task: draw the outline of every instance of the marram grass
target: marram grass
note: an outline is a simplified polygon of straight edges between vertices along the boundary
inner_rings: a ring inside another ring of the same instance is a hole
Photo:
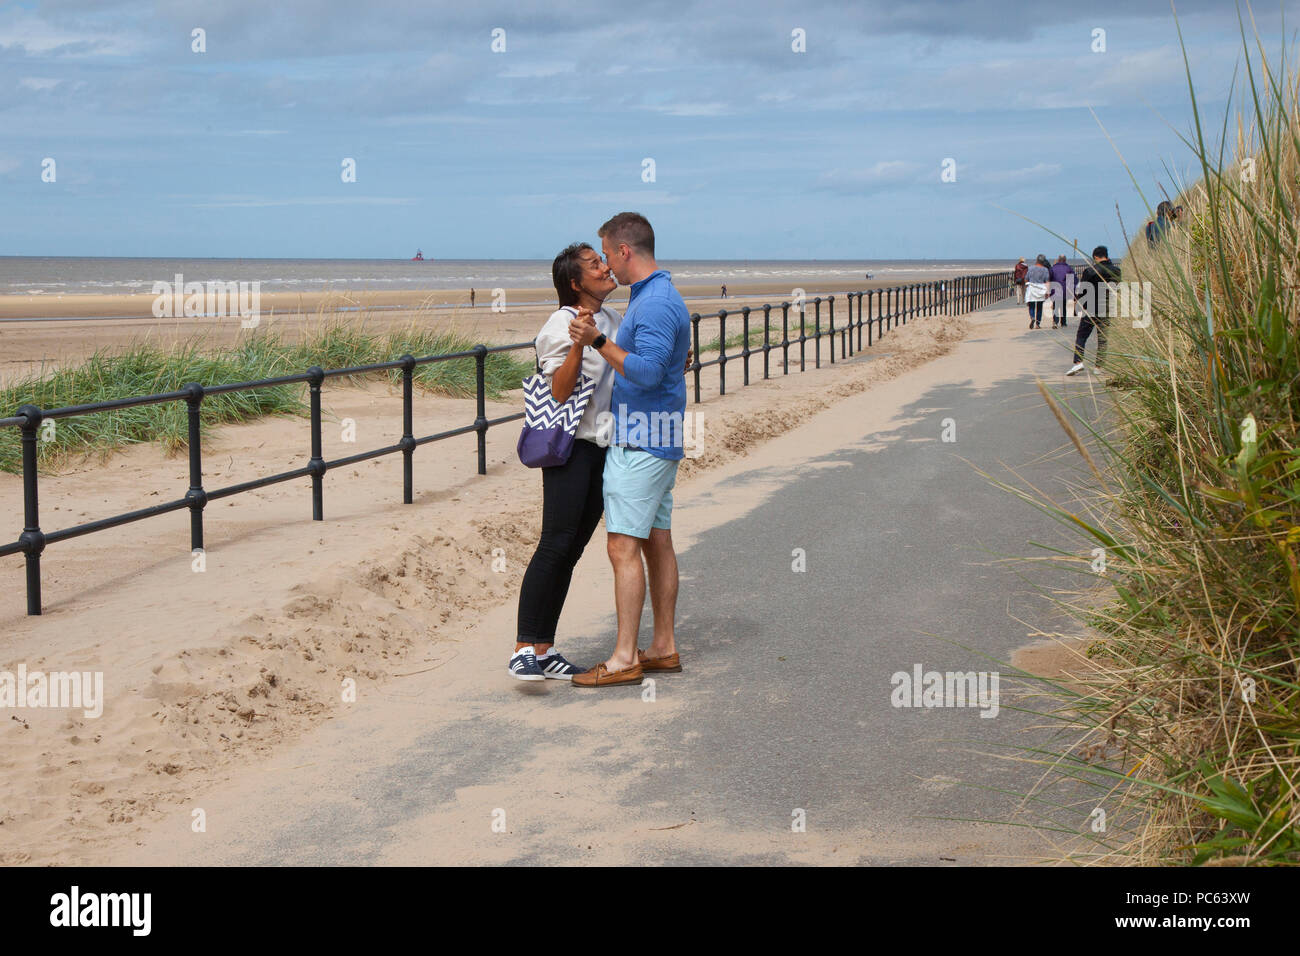
[[[408,353],[416,357],[470,350],[476,343],[461,332],[437,332],[415,326],[377,333],[368,330],[363,320],[322,320],[300,344],[287,344],[278,333],[253,332],[233,346],[210,348],[198,340],[167,350],[144,342],[97,352],[83,362],[43,375],[31,376],[0,389],[0,417],[12,416],[22,404],[48,409],[179,390],[192,381],[206,386],[264,379],[301,372],[315,364],[327,370],[395,360]],[[40,467],[56,469],[72,459],[89,454],[108,454],[130,444],[155,441],[172,453],[187,446],[187,405],[182,401],[90,414],[57,420],[52,440],[38,442]],[[201,422],[204,432],[218,425],[250,421],[264,415],[306,415],[306,385],[297,383],[204,397]],[[414,373],[415,386],[425,391],[455,397],[472,397],[476,389],[475,362],[472,357],[418,366]],[[518,387],[532,370],[531,353],[524,352],[530,361],[519,361],[510,353],[491,353],[485,359],[485,384],[489,398]],[[20,429],[0,427],[0,471],[21,472]],[[347,386],[343,379],[331,378],[324,383],[326,402],[329,390]],[[400,368],[386,374],[391,383],[401,384]]]
[[[1203,130],[1189,77],[1196,125],[1185,138],[1201,177],[1174,199],[1187,213],[1157,244],[1135,235],[1123,263],[1124,280],[1152,283],[1150,326],[1135,329],[1131,316],[1111,320],[1107,428],[1099,428],[1076,416],[1082,439],[1091,443],[1104,472],[1086,493],[1068,504],[1018,492],[1086,535],[1085,552],[1098,547],[1106,557],[1104,582],[1062,602],[1091,633],[1089,674],[1068,686],[1057,683],[1056,704],[1040,712],[1068,733],[1068,746],[1029,757],[1083,788],[1084,799],[1064,807],[1048,803],[1046,828],[1075,833],[1072,855],[1081,862],[1161,864],[1268,865],[1300,863],[1300,448],[1297,444],[1300,409],[1300,254],[1296,217],[1300,204],[1300,78],[1251,44],[1243,24],[1242,109],[1234,127]],[[1088,807],[1105,807],[1110,823],[1103,831],[1089,825]],[[1079,554],[1065,559],[1078,570]]]

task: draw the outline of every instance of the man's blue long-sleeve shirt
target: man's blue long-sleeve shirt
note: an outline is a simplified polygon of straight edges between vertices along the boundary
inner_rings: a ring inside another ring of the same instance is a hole
[[[616,419],[613,443],[641,449],[661,458],[675,460],[683,458],[682,420],[686,409],[686,384],[683,370],[690,343],[691,327],[689,312],[666,271],[658,270],[631,286],[629,304],[616,337],[616,343],[627,352],[622,373],[616,373],[611,398],[611,409]]]

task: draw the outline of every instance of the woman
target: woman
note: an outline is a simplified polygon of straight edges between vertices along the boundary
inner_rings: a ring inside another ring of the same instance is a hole
[[[1023,304],[1025,300],[1025,277],[1028,271],[1028,267],[1023,256],[1019,260],[1014,269],[1013,279],[1015,287],[1017,299],[1017,304]]]
[[[1025,295],[1030,317],[1029,329],[1041,328],[1043,304],[1047,297],[1050,272],[1046,255],[1040,254],[1036,258],[1035,265],[1029,268],[1026,274],[1026,291]]]
[[[597,383],[576,430],[572,455],[564,465],[542,468],[543,499],[541,539],[523,577],[519,602],[516,646],[509,662],[509,672],[517,679],[531,681],[551,679],[568,680],[585,671],[566,660],[554,648],[555,632],[575,566],[603,514],[602,473],[613,420],[609,413],[614,370],[595,350],[572,345],[568,325],[580,309],[589,309],[600,332],[613,339],[621,323],[621,315],[602,304],[618,282],[596,251],[587,243],[576,243],[563,250],[552,263],[553,280],[561,308],[552,314],[535,340],[540,371],[550,378],[553,397],[561,403],[570,397],[582,373]]]

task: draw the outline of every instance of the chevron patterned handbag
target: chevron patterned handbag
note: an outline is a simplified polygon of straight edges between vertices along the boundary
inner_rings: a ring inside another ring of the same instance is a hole
[[[563,403],[557,402],[552,394],[551,383],[538,367],[537,372],[523,381],[525,392],[525,421],[517,445],[517,452],[522,463],[528,467],[550,467],[567,463],[572,452],[576,431],[596,384],[594,380],[581,373],[569,398]]]

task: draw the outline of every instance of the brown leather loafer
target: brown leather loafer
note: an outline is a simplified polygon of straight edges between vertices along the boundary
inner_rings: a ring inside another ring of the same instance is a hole
[[[673,654],[661,657],[647,657],[644,651],[638,649],[638,659],[643,670],[647,672],[678,672],[682,670],[679,653],[675,652]]]
[[[605,663],[601,662],[584,673],[575,675],[572,679],[573,685],[590,687],[597,686],[608,686],[626,684],[639,684],[643,678],[643,669],[640,663],[635,664],[628,668],[612,672],[608,670]]]

